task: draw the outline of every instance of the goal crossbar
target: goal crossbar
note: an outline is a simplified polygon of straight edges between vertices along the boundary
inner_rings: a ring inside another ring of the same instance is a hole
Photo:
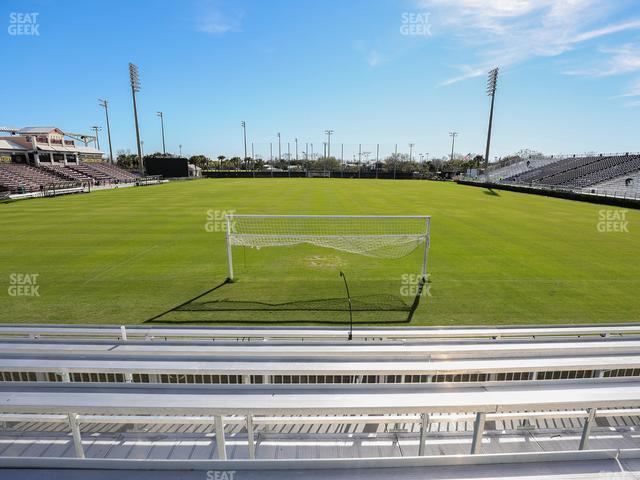
[[[424,249],[422,271],[422,278],[426,279],[427,258],[429,245],[430,216],[354,215],[264,215],[226,214],[226,237],[229,279],[234,280],[233,269],[232,246],[239,246],[255,248],[308,244],[376,258],[400,258],[408,255],[424,243]]]

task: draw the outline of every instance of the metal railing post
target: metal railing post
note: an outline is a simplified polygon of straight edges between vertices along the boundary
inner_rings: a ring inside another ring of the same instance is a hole
[[[75,452],[77,458],[85,458],[85,454],[83,449],[80,430],[78,422],[78,415],[74,413],[68,413],[68,419],[73,439]]]
[[[247,430],[248,444],[249,458],[254,461],[255,458],[255,449],[254,428],[252,415],[246,415],[246,426]]]
[[[472,443],[471,450],[470,454],[475,454],[479,452],[481,446],[482,438],[484,431],[486,414],[482,412],[478,412],[475,419],[474,424],[474,430]]]
[[[588,444],[590,432],[594,421],[597,409],[595,408],[589,408],[588,411],[588,415],[586,419],[581,438],[579,446],[579,450],[583,450],[588,448]]]
[[[223,419],[221,415],[215,415],[215,436],[217,448],[217,454],[219,460],[227,460],[226,451],[225,436]]]
[[[421,423],[420,440],[418,456],[424,456],[425,452],[425,447],[426,439],[429,427],[429,413],[421,413]]]

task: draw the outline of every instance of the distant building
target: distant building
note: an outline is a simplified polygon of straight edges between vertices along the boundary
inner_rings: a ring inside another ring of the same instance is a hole
[[[82,162],[94,162],[102,160],[103,152],[87,144],[95,140],[93,136],[80,134],[66,133],[56,127],[27,127],[20,129],[0,128],[0,131],[9,135],[0,136],[0,162],[7,162],[27,164],[33,166],[78,164]],[[85,145],[76,145],[77,140]]]

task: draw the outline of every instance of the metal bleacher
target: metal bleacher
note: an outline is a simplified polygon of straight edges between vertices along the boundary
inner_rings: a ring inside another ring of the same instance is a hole
[[[347,341],[346,330],[335,328],[247,328],[0,325],[0,451],[0,467],[64,469],[164,469],[266,471],[281,469],[377,468],[396,479],[395,468],[471,464],[523,464],[564,460],[599,461],[605,459],[638,458],[636,429],[640,423],[640,324],[477,328],[375,328],[354,330],[354,341]]]
[[[634,154],[625,154],[623,155],[606,155],[574,157],[562,159],[558,161],[523,173],[519,173],[510,177],[505,181],[510,182],[526,183],[577,189],[584,188],[599,184],[623,175],[631,174],[640,171],[640,155]]]

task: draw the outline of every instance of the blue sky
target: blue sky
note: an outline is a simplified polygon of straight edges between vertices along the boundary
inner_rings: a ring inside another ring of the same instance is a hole
[[[320,152],[324,129],[334,129],[332,154],[338,153],[340,143],[345,143],[345,157],[351,157],[360,142],[375,157],[375,143],[381,143],[381,157],[395,147],[407,152],[409,142],[415,143],[414,152],[440,156],[450,152],[449,131],[459,131],[456,153],[484,152],[489,101],[485,93],[486,71],[495,66],[501,67],[496,106],[492,158],[528,147],[549,153],[637,151],[640,108],[640,2],[623,0],[276,0],[97,1],[5,0],[0,6],[0,15],[6,27],[0,38],[3,63],[1,126],[53,125],[69,131],[89,131],[90,125],[104,125],[104,115],[96,99],[109,99],[114,150],[136,150],[127,67],[130,60],[140,66],[142,89],[139,95],[139,119],[146,152],[161,150],[160,123],[154,112],[165,111],[167,149],[176,153],[181,143],[185,154],[233,155],[242,153],[241,119],[247,122],[248,142],[255,142],[256,152],[268,157],[268,142],[277,142],[276,133],[282,132],[283,151],[298,137],[301,152],[309,141]],[[37,13],[38,36],[10,35],[12,13]]]

